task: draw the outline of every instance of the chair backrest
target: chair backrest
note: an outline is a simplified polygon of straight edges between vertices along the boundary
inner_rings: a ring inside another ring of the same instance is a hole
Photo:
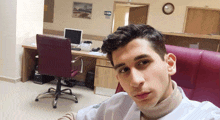
[[[205,101],[209,101],[216,105],[220,108],[220,53],[205,50],[201,50],[190,48],[181,47],[169,45],[165,45],[168,53],[173,53],[177,57],[177,61],[176,63],[177,67],[177,71],[175,75],[171,76],[172,79],[177,82],[178,86],[180,86],[184,91],[187,97],[192,100],[201,101],[199,102]],[[116,92],[124,91],[120,84],[119,84],[116,90]]]
[[[71,77],[71,62],[72,58],[71,51],[71,46],[70,39],[60,37],[56,36],[52,36],[46,35],[37,34],[36,37],[37,45],[37,49],[39,58],[38,67],[38,72],[43,75],[48,75],[60,77]]]
[[[170,45],[166,45],[166,48],[168,53],[172,53],[176,56],[177,60],[176,65],[177,68],[176,69],[177,71],[175,75],[171,76],[172,79],[176,81],[178,86],[181,86],[185,93],[187,97],[192,98],[193,92],[194,88],[195,90],[196,84],[197,76],[200,63],[200,60],[204,51],[204,50],[193,49],[182,47],[174,46]]]
[[[211,101],[211,102],[219,107],[220,107],[220,53],[216,52],[208,51],[204,51],[202,55],[202,57],[200,61],[200,65],[198,70],[196,87],[194,90],[193,95],[191,98],[191,99],[201,101]]]

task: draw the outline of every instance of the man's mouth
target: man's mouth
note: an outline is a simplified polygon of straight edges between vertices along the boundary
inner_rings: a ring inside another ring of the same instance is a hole
[[[147,98],[150,93],[150,92],[146,93],[143,93],[133,96],[139,100],[143,100]]]

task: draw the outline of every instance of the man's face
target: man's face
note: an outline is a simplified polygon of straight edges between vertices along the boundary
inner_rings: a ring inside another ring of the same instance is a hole
[[[115,66],[114,67],[116,71],[116,77],[120,83],[123,88],[128,94],[136,103],[139,107],[141,109],[153,107],[158,103],[165,99],[171,94],[173,90],[172,85],[170,78],[171,75],[175,74],[176,70],[175,61],[175,56],[172,54],[168,54],[164,56],[164,62],[160,57],[151,47],[149,42],[140,38],[137,38],[128,43],[126,46],[118,48],[115,52],[114,50],[112,54],[113,61]]]

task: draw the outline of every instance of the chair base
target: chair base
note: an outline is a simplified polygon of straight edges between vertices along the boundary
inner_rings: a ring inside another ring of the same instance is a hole
[[[35,100],[36,102],[39,101],[39,97],[43,95],[53,95],[54,97],[54,99],[52,103],[53,108],[57,108],[57,102],[58,98],[62,98],[72,100],[76,102],[74,103],[78,103],[77,97],[73,94],[71,89],[65,89],[61,90],[61,80],[59,77],[57,85],[57,89],[50,87],[52,88],[49,88],[47,92],[42,93],[37,96]],[[72,99],[68,97],[64,97],[61,95],[63,95],[66,94],[71,96],[75,99]],[[68,93],[64,91],[69,91],[69,93]]]

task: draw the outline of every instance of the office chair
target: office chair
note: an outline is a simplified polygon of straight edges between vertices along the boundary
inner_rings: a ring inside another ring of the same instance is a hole
[[[172,76],[171,75],[172,80],[176,81],[177,85],[181,87],[185,93],[185,94],[190,100],[194,100],[202,102],[203,101],[209,101],[216,105],[216,106],[220,107],[220,61],[220,53],[206,50],[200,50],[191,48],[179,47],[181,46],[166,45],[166,48],[168,53],[172,53],[176,56],[177,60],[176,64],[177,68],[176,74]],[[122,87],[119,82],[117,89],[116,87],[116,93],[124,91]]]
[[[74,103],[78,103],[77,97],[72,93],[71,89],[67,89],[61,90],[61,80],[65,80],[75,76],[79,73],[83,73],[83,62],[82,57],[76,57],[73,61],[72,59],[71,48],[71,44],[69,39],[55,36],[37,34],[36,37],[37,45],[37,49],[39,57],[38,66],[38,70],[39,74],[44,75],[56,76],[54,77],[58,80],[56,88],[49,88],[47,92],[40,94],[36,97],[35,101],[38,101],[40,96],[43,95],[54,95],[55,97],[52,104],[53,108],[57,108],[57,101],[59,97],[62,98],[69,99],[71,98],[66,98],[61,95],[66,94],[67,94],[73,97],[74,99],[70,99],[74,101],[76,102]],[[74,63],[79,60],[81,61],[81,66],[80,71],[76,69],[72,70],[72,63]],[[69,91],[69,93],[68,93],[64,91]]]

